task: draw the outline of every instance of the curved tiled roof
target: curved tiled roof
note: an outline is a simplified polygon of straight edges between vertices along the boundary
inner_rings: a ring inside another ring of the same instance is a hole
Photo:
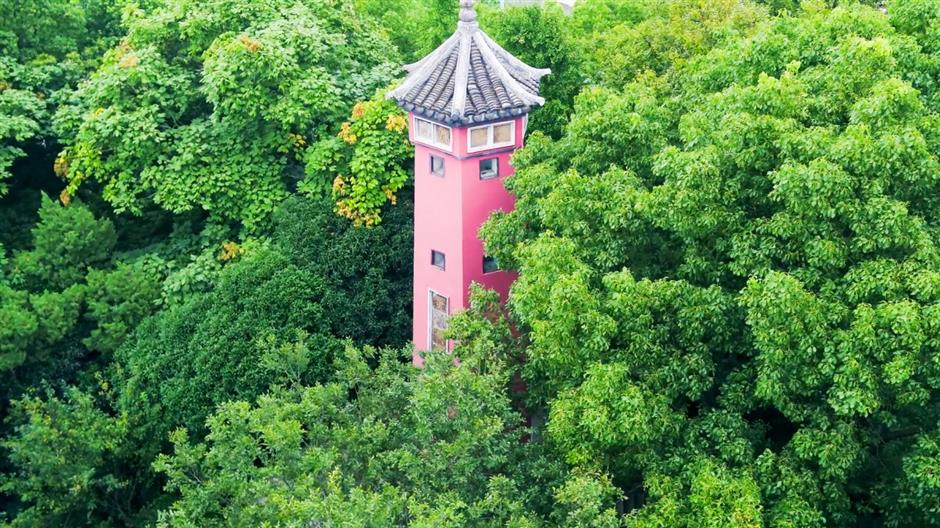
[[[404,67],[410,73],[401,85],[387,94],[406,110],[437,121],[452,124],[469,124],[520,115],[545,102],[539,95],[540,79],[551,70],[530,67],[508,53],[479,28],[473,8],[473,0],[462,0],[458,30],[433,52],[417,62]]]

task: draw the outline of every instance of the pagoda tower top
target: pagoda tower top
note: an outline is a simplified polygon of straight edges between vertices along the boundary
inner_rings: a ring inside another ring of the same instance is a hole
[[[532,108],[544,104],[544,99],[538,95],[541,78],[550,73],[550,69],[539,69],[527,65],[506,51],[481,30],[478,24],[473,0],[461,0],[459,19],[456,32],[430,54],[415,63],[403,66],[410,73],[401,85],[388,93],[387,97],[393,99],[404,109],[417,115],[449,125],[468,125],[523,115]]]

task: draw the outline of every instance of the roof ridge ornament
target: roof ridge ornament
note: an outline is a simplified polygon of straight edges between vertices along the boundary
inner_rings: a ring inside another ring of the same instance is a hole
[[[474,0],[460,0],[460,6],[458,27],[471,26],[477,26],[477,17],[474,5]]]

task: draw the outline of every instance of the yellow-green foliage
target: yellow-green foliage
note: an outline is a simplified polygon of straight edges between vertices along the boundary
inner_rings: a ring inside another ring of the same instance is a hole
[[[407,117],[393,102],[385,99],[380,91],[373,99],[357,103],[353,108],[350,119],[341,125],[337,136],[325,139],[311,146],[306,155],[306,179],[297,187],[301,192],[313,196],[324,194],[324,190],[328,185],[338,214],[353,221],[356,226],[373,226],[380,223],[382,210],[387,203],[397,204],[397,194],[408,181],[411,172],[405,167],[412,158],[412,148],[408,140]]]
[[[125,18],[127,37],[108,53],[102,66],[74,93],[74,103],[61,109],[56,120],[65,147],[59,165],[70,195],[92,180],[102,185],[102,195],[118,212],[140,213],[152,203],[176,214],[200,209],[219,219],[239,221],[254,230],[264,226],[296,181],[305,146],[329,134],[355,101],[368,96],[393,77],[398,60],[396,52],[371,22],[362,19],[346,1],[322,1],[167,0],[152,13],[134,10]]]

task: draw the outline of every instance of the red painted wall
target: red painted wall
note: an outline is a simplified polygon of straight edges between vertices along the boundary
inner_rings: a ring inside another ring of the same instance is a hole
[[[509,162],[512,152],[523,145],[526,117],[515,118],[515,141],[513,145],[477,152],[468,152],[468,128],[452,128],[451,150],[425,144],[414,139],[414,115],[409,115],[411,139],[415,146],[415,228],[413,269],[414,275],[413,341],[415,346],[414,362],[422,365],[420,353],[429,347],[429,289],[449,298],[449,314],[453,314],[467,307],[469,288],[473,281],[499,292],[504,303],[515,276],[515,272],[499,271],[484,274],[482,270],[483,245],[477,234],[480,227],[495,210],[510,211],[514,206],[514,198],[505,188],[502,181],[514,172]],[[499,158],[499,177],[487,180],[480,180],[479,161],[487,158]],[[432,174],[429,167],[431,153],[445,159],[445,173],[443,177]],[[431,265],[431,250],[442,251],[446,256],[445,271]]]

